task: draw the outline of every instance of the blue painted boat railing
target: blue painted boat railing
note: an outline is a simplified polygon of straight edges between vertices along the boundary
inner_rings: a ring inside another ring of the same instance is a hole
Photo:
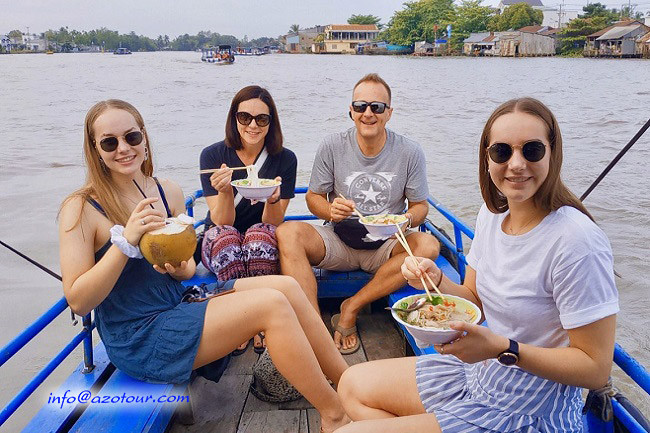
[[[89,314],[83,318],[83,329],[56,355],[32,379],[0,412],[0,427],[24,402],[70,354],[83,340],[84,344],[84,373],[92,371],[93,367],[92,332],[95,326]],[[63,296],[49,309],[16,337],[0,350],[0,367],[28,343],[64,311],[68,306],[67,302]]]
[[[0,427],[6,421],[80,343],[84,341],[84,361],[81,373],[94,373],[92,338],[92,330],[96,327],[89,314],[83,317],[83,329],[33,377],[30,381],[0,412]],[[472,239],[474,234],[471,229],[435,199],[429,197],[428,202],[454,226],[454,242],[450,241],[430,222],[425,223],[421,230],[430,230],[456,256],[458,263],[458,271],[461,282],[464,275],[466,260],[463,250],[462,234]],[[61,299],[0,350],[0,368],[46,327],[68,307],[65,297]],[[616,343],[614,357],[614,362],[650,396],[650,373]],[[631,433],[650,433],[642,427],[616,399],[612,399],[614,414],[628,429]],[[589,411],[584,432],[595,433],[613,432],[612,423],[603,423]],[[193,208],[197,199],[203,196],[202,190],[198,190],[186,199],[187,214],[193,217]],[[302,215],[298,216],[287,216],[286,220],[313,220],[317,218],[312,215]],[[307,187],[299,187],[294,191],[299,194],[306,193]],[[417,350],[411,338],[410,345]],[[204,221],[198,221],[195,226],[201,225]],[[102,364],[102,369],[107,367]],[[408,338],[408,333],[404,330]]]

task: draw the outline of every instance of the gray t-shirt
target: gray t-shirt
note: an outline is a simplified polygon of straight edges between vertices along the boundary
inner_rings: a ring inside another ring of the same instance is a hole
[[[371,157],[364,156],[359,147],[356,137],[356,128],[353,127],[344,132],[331,135],[325,138],[317,151],[308,189],[317,194],[329,194],[330,202],[340,194],[355,201],[356,207],[364,216],[385,213],[399,214],[404,212],[406,207],[405,199],[415,202],[426,200],[429,193],[426,175],[426,161],[423,150],[419,144],[388,129],[385,146],[378,155]]]

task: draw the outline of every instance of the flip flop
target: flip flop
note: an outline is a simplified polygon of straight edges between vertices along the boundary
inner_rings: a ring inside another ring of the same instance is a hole
[[[265,345],[264,347],[264,342],[265,336],[262,332],[258,333],[258,334],[261,340],[261,346],[254,346],[253,350],[258,354],[262,354],[266,349]]]
[[[357,330],[356,326],[349,328],[344,328],[338,325],[340,314],[336,314],[331,317],[331,324],[334,332],[338,331],[342,337],[346,337],[355,334],[357,334],[356,344],[353,347],[345,349],[342,346],[339,350],[340,353],[344,355],[355,353],[359,349],[360,345],[360,339]]]
[[[250,344],[251,340],[250,339],[246,342],[246,346],[243,348],[238,348],[232,351],[231,354],[234,356],[238,356],[244,353],[247,349]]]

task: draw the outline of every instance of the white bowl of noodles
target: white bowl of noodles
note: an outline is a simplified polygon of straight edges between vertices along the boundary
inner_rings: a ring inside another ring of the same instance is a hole
[[[438,295],[433,295],[434,302],[439,304],[433,305],[429,302],[425,303],[420,309],[410,313],[398,312],[392,309],[392,315],[395,320],[406,328],[416,341],[417,345],[422,348],[432,345],[445,344],[450,342],[461,336],[461,332],[449,328],[447,324],[450,321],[464,321],[475,324],[479,323],[482,317],[480,309],[470,301],[457,296],[444,294],[444,303]],[[412,304],[417,298],[426,297],[426,294],[417,294],[404,297],[394,303],[393,308],[404,308]]]
[[[397,227],[395,224],[399,225],[402,232],[406,229],[406,224],[408,223],[408,219],[405,215],[387,214],[379,214],[375,215],[365,216],[359,219],[360,223],[364,225],[370,235],[374,237],[381,238],[389,237],[393,235],[397,232]]]
[[[260,201],[267,199],[272,195],[276,188],[283,183],[274,179],[246,179],[235,180],[230,183],[243,197],[247,199]]]

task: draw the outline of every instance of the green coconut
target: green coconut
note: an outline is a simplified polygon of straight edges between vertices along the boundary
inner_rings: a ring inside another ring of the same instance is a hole
[[[178,267],[182,261],[187,261],[193,256],[197,242],[196,233],[192,224],[186,224],[175,218],[168,218],[166,221],[166,226],[146,233],[142,236],[139,245],[142,254],[149,263],[157,265],[163,268],[165,263],[170,263],[173,267]]]

